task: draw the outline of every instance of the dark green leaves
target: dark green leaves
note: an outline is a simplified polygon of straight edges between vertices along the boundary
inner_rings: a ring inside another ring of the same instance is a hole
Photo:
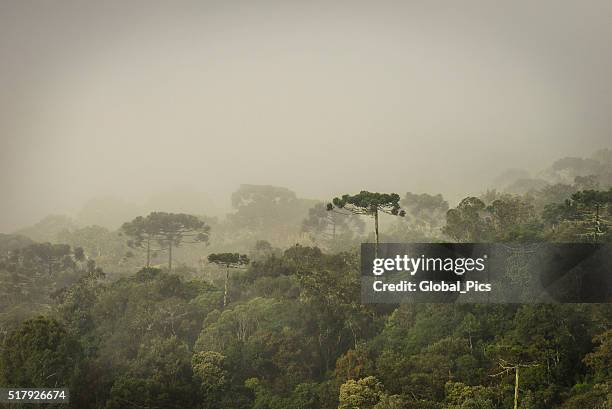
[[[332,210],[334,206],[338,208],[346,209],[354,213],[372,215],[379,211],[394,215],[403,217],[406,213],[399,207],[400,196],[395,193],[378,193],[365,191],[361,191],[359,194],[351,195],[346,194],[341,197],[335,197],[332,201],[333,206],[330,204],[326,205],[328,210]]]
[[[236,253],[213,253],[208,256],[208,261],[215,264],[229,266],[237,267],[249,264],[249,259],[247,255]]]

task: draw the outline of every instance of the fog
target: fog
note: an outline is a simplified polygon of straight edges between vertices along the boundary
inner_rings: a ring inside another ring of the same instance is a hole
[[[543,1],[487,2],[271,2],[35,1],[7,0],[0,3],[0,229],[6,233],[51,213],[76,213],[91,197],[110,196],[140,205],[161,192],[192,191],[209,197],[210,205],[201,214],[227,211],[231,192],[243,183],[286,186],[302,197],[324,199],[358,190],[443,193],[453,200],[481,190],[505,168],[521,168],[536,172],[562,156],[584,156],[609,144],[612,100],[612,50],[608,45],[612,34],[612,3],[606,1],[576,2]]]

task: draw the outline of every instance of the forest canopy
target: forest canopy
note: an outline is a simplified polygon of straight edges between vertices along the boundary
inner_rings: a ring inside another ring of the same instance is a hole
[[[359,242],[387,242],[611,242],[612,192],[607,173],[612,167],[608,156],[600,154],[607,162],[564,160],[551,165],[545,184],[532,185],[522,194],[490,189],[452,204],[441,194],[401,192],[343,194],[330,202],[302,199],[289,189],[271,186],[242,185],[232,197],[233,209],[225,218],[158,211],[127,217],[119,229],[79,224],[67,216],[52,216],[15,234],[0,234],[0,384],[11,387],[70,387],[71,407],[105,409],[132,407],[164,408],[349,409],[413,409],[512,408],[515,400],[524,409],[608,408],[612,402],[611,366],[612,354],[612,307],[608,304],[457,305],[441,304],[378,305],[360,303]],[[557,173],[576,175],[570,184],[558,180]],[[518,263],[512,279],[525,279]],[[522,173],[509,187],[524,183]]]

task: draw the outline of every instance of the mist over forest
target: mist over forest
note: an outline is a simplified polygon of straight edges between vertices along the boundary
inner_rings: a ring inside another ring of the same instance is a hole
[[[508,246],[539,243],[609,244],[612,240],[612,152],[611,141],[612,3],[605,1],[420,2],[230,1],[0,1],[0,388],[69,388],[70,403],[42,403],[40,407],[86,409],[612,409],[612,303],[456,304],[375,304],[361,302],[360,243],[502,243]],[[536,280],[518,251],[503,265],[502,278],[521,288]],[[14,402],[1,407],[30,408],[30,403]]]
[[[524,408],[609,408],[612,401],[610,363],[612,310],[609,304],[416,304],[384,305],[360,303],[359,243],[364,242],[396,242],[523,243],[546,242],[607,243],[612,237],[612,150],[603,149],[586,158],[568,157],[557,160],[536,176],[515,168],[499,175],[498,186],[450,205],[441,193],[374,193],[342,194],[324,201],[301,198],[285,187],[266,185],[241,185],[231,196],[232,210],[221,217],[187,213],[186,203],[173,203],[172,196],[159,195],[149,208],[111,199],[90,200],[75,216],[51,215],[12,234],[0,234],[0,337],[0,381],[6,386],[69,386],[72,408],[123,408],[126,404],[154,408],[308,408],[312,409],[485,408]],[[507,265],[505,276],[509,281],[531,280],[519,254]],[[176,198],[190,198],[188,206],[206,206],[207,200],[198,195],[178,192]],[[355,208],[363,201],[381,200],[380,205]],[[378,223],[373,231],[372,215]]]
[[[9,232],[36,222],[48,214],[75,214],[91,198],[109,196],[142,206],[154,195],[181,189],[206,195],[221,215],[231,210],[229,196],[242,184],[285,186],[301,197],[323,200],[341,191],[440,192],[453,203],[490,185],[498,174],[509,168],[525,169],[533,175],[564,156],[586,157],[609,146],[611,92],[609,74],[612,64],[608,2],[516,2],[502,6],[476,0],[470,7],[448,7],[442,3],[384,1],[376,5],[359,1],[350,5],[316,1],[308,2],[238,1],[227,4],[211,1],[90,2],[77,5],[67,0],[44,4],[8,0],[0,4],[0,186],[0,231]],[[213,208],[198,210],[213,216]]]

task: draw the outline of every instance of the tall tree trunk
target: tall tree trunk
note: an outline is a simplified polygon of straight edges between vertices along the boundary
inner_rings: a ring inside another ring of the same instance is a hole
[[[168,265],[169,271],[171,274],[172,270],[172,250],[173,246],[172,241],[171,239],[169,242],[169,252]]]
[[[602,232],[601,231],[600,226],[599,208],[599,204],[596,204],[596,212],[595,229],[596,229],[595,233],[594,238],[596,242],[598,241],[599,237],[598,233]]]
[[[518,409],[518,404],[519,384],[519,366],[517,365],[515,369],[515,383],[514,402],[514,409]]]
[[[229,271],[229,267],[226,268],[226,273],[224,287],[223,307],[224,308],[226,307],[228,300],[228,291]]]
[[[374,213],[375,227],[375,257],[376,259],[378,255],[379,239],[379,235],[378,216],[378,209],[375,209]]]

